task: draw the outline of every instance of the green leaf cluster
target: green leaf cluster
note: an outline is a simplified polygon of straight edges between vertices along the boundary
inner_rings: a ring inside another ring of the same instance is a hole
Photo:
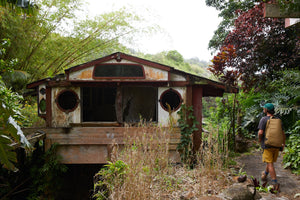
[[[100,200],[107,199],[109,194],[108,193],[113,190],[114,186],[120,186],[124,180],[126,174],[129,167],[128,166],[125,162],[121,160],[116,160],[118,161],[112,162],[108,161],[108,164],[97,173],[96,176],[100,177],[100,180],[95,183],[94,186],[94,191],[98,191],[97,192],[93,197],[97,199],[95,200]]]
[[[283,124],[284,130],[288,133],[292,130],[295,123],[299,120],[300,116],[299,108],[300,104],[300,70],[287,70],[279,73],[282,74],[278,78],[271,81],[267,83],[268,87],[264,88],[257,88],[247,93],[241,93],[240,104],[242,108],[244,114],[242,126],[246,131],[251,132],[256,130],[259,120],[263,116],[262,107],[265,103],[273,103],[275,107],[275,114],[281,117]]]
[[[20,96],[5,87],[0,75],[0,163],[6,168],[11,170],[15,170],[15,164],[17,161],[16,154],[12,145],[14,143],[19,144],[21,139],[19,134],[18,136],[18,130],[15,124],[15,120],[22,119],[19,113],[20,109],[18,103],[21,98]]]
[[[286,143],[286,146],[284,150],[283,162],[285,163],[284,166],[284,168],[289,168],[293,170],[293,172],[299,175],[300,173],[300,120],[298,120],[293,128],[293,130]]]

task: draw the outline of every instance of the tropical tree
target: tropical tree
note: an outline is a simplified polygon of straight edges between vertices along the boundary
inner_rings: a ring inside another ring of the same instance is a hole
[[[226,104],[219,104],[221,110],[226,108],[230,113],[231,129],[234,130],[236,120],[238,125],[238,132],[244,131],[244,135],[248,135],[256,132],[258,121],[262,115],[261,106],[267,102],[271,102],[275,104],[276,108],[276,114],[281,115],[285,128],[287,132],[292,129],[293,125],[299,118],[299,93],[298,80],[299,74],[300,52],[299,37],[297,37],[296,27],[284,28],[284,19],[263,18],[263,3],[260,1],[213,1],[207,0],[206,2],[220,10],[223,17],[224,29],[219,28],[220,32],[216,32],[211,42],[216,39],[216,43],[210,43],[211,48],[220,49],[216,56],[214,56],[210,70],[223,81],[232,86],[241,86],[241,92],[237,98],[231,105]],[[234,139],[235,132],[227,134]],[[224,34],[221,37],[218,33]],[[228,15],[223,15],[229,11]]]
[[[13,144],[17,145],[24,144],[26,148],[30,146],[26,138],[21,130],[19,124],[18,126],[17,121],[21,120],[22,116],[20,114],[21,107],[20,101],[22,100],[22,96],[21,96],[7,88],[2,80],[1,74],[5,73],[8,74],[12,72],[10,64],[15,62],[13,61],[7,61],[3,59],[4,54],[5,56],[6,49],[9,45],[9,40],[4,40],[0,45],[0,165],[10,170],[15,170],[15,163],[17,162],[17,158],[15,150]]]
[[[209,42],[209,47],[213,52],[218,51],[221,47],[226,38],[230,31],[234,28],[235,21],[239,15],[236,13],[237,9],[245,12],[252,8],[256,5],[263,2],[268,3],[276,3],[280,6],[281,10],[287,13],[298,11],[300,10],[300,1],[273,0],[241,0],[237,1],[229,0],[206,0],[206,5],[212,7],[216,8],[219,12],[220,10],[219,17],[223,18],[213,36]]]
[[[138,26],[138,22],[142,19],[124,8],[119,10],[97,16],[91,19],[79,13],[82,3],[80,0],[41,0],[36,2],[37,9],[29,15],[20,15],[7,7],[0,7],[0,18],[2,19],[0,25],[0,39],[7,38],[11,40],[12,46],[7,50],[6,59],[14,58],[18,59],[18,65],[13,68],[17,70],[25,71],[31,75],[32,80],[59,73],[64,69],[73,65],[86,61],[87,57],[96,59],[103,54],[111,53],[117,49],[125,49],[120,41],[129,41],[134,32],[145,30],[143,26]]]
[[[237,10],[246,11],[254,7],[255,3],[260,1],[262,0],[242,0],[238,1],[226,0],[206,0],[206,5],[212,7],[216,8],[216,10],[220,11],[219,16],[220,17],[224,19],[220,22],[220,23],[212,38],[209,42],[209,49],[216,51],[220,49],[226,37],[232,29],[233,26],[234,28],[234,22],[237,17],[236,9]]]
[[[279,75],[277,72],[286,69],[293,69],[299,67],[300,59],[300,44],[294,26],[289,29],[284,29],[284,20],[272,18],[263,18],[263,5],[262,3],[245,12],[237,10],[238,17],[235,21],[235,27],[227,36],[218,54],[212,59],[213,64],[210,69],[215,74],[220,76],[220,78],[232,84],[233,82],[242,81],[242,85],[244,89],[248,90],[254,87],[263,86],[268,80],[272,80]]]

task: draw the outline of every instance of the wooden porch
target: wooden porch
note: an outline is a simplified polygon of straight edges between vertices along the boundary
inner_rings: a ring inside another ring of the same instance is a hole
[[[26,128],[22,131],[27,135],[38,133],[44,134],[45,150],[49,149],[53,143],[58,143],[57,152],[62,158],[61,162],[65,164],[105,164],[109,160],[114,147],[118,146],[120,150],[124,146],[125,142],[129,137],[134,138],[140,137],[147,133],[153,135],[155,127],[105,127],[82,127],[61,128]],[[166,132],[165,136],[169,142],[169,155],[171,162],[180,162],[180,156],[176,149],[177,145],[180,141],[180,129],[178,128],[168,129],[170,128],[163,128]]]

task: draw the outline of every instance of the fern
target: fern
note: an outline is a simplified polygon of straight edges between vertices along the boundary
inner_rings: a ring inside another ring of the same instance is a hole
[[[293,107],[289,107],[285,105],[277,105],[275,109],[276,114],[281,115],[287,115],[291,113],[294,109]]]
[[[11,109],[5,107],[1,99],[0,101],[0,114],[1,112],[0,119],[0,162],[3,166],[4,167],[11,170],[15,170],[15,168],[14,163],[17,161],[16,154],[13,150],[15,149],[10,145],[15,141],[11,139],[11,137],[16,139],[16,141],[18,140],[17,129],[9,123],[8,122],[9,117],[14,113]]]

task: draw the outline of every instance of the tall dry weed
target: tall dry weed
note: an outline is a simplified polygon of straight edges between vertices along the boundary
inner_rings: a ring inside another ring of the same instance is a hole
[[[202,135],[202,142],[200,150],[197,155],[199,163],[199,167],[200,167],[204,170],[218,170],[227,167],[228,153],[229,152],[227,142],[227,132],[224,132],[221,137],[219,130],[214,130],[211,126],[208,132],[203,132]]]
[[[207,147],[202,147],[198,155],[199,163],[194,169],[181,165],[171,164],[169,160],[169,137],[171,129],[166,129],[152,124],[140,123],[135,132],[126,132],[127,137],[123,148],[116,146],[113,151],[113,155],[111,159],[112,163],[122,160],[121,161],[127,165],[126,172],[121,176],[116,175],[110,182],[105,183],[110,184],[107,199],[119,200],[136,199],[142,200],[167,199],[179,199],[187,193],[195,197],[199,197],[216,194],[229,183],[222,165],[222,155],[219,154],[219,148],[213,138],[208,135]],[[128,126],[128,131],[135,130]],[[102,200],[107,198],[98,198]]]

